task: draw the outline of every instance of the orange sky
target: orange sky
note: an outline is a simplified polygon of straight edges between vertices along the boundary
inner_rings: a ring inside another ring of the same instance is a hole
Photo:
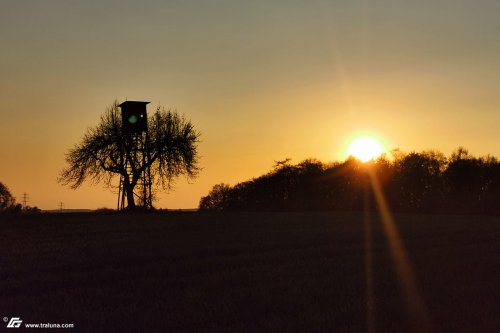
[[[180,178],[175,192],[162,194],[157,206],[168,208],[196,208],[199,200],[216,182],[233,184],[268,172],[275,161],[291,157],[293,163],[312,156],[326,162],[343,158],[346,145],[357,133],[372,133],[383,139],[389,149],[416,150],[437,149],[447,154],[461,144],[477,155],[492,154],[500,157],[500,61],[500,3],[496,1],[462,1],[458,0],[406,2],[388,1],[151,1],[58,1],[3,1],[0,12],[0,33],[2,44],[0,56],[0,143],[0,181],[7,185],[20,202],[23,192],[29,193],[30,203],[44,209],[55,209],[62,201],[66,208],[116,207],[116,195],[100,186],[86,186],[74,192],[56,183],[58,172],[64,165],[64,153],[80,140],[88,126],[94,126],[105,109],[114,99],[151,101],[150,110],[159,103],[185,114],[202,134],[200,146],[202,174],[192,185]]]

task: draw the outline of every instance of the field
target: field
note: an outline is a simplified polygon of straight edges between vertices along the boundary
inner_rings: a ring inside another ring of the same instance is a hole
[[[500,217],[419,215],[395,215],[422,301],[431,325],[427,326],[412,317],[412,293],[405,289],[392,258],[385,233],[376,214],[350,213],[237,213],[207,214],[191,212],[148,214],[45,214],[38,216],[0,217],[0,317],[19,317],[27,323],[74,323],[77,331],[108,332],[190,332],[418,332],[430,327],[439,332],[500,332]],[[366,217],[371,219],[371,251],[366,250]],[[4,324],[0,323],[0,330],[7,330]]]

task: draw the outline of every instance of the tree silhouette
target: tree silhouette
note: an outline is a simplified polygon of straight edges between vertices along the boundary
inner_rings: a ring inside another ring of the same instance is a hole
[[[467,212],[477,212],[482,210],[483,196],[490,182],[486,177],[486,172],[485,164],[483,159],[472,157],[465,148],[459,147],[451,156],[448,166],[445,173],[445,177],[449,190],[450,198]]]
[[[207,210],[220,211],[226,209],[228,205],[230,186],[226,184],[222,183],[214,186],[210,192],[206,197],[202,197],[199,205],[202,210]]]
[[[16,205],[15,200],[15,199],[9,190],[7,186],[0,182],[0,213],[10,212],[15,211],[20,211],[21,206],[20,205]]]
[[[58,181],[75,189],[79,187],[87,180],[93,183],[103,182],[108,188],[112,188],[117,175],[123,177],[123,189],[127,198],[128,209],[136,208],[134,189],[138,184],[141,176],[146,169],[150,168],[153,185],[166,190],[171,188],[177,176],[185,175],[191,179],[197,176],[199,170],[197,145],[200,135],[194,128],[193,124],[174,111],[166,110],[159,105],[152,116],[148,117],[148,134],[142,143],[148,159],[138,158],[135,154],[131,153],[134,142],[122,132],[121,113],[116,100],[101,117],[100,122],[96,127],[88,129],[81,142],[69,151],[66,156],[67,167],[61,171]]]
[[[433,206],[438,205],[441,197],[443,188],[442,179],[442,172],[445,168],[446,158],[441,153],[430,151],[419,153],[413,152],[395,160],[394,181],[399,190],[399,199],[395,204],[407,211],[419,211],[432,209]]]

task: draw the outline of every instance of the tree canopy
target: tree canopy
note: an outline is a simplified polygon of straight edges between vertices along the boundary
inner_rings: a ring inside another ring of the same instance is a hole
[[[268,173],[259,177],[231,186],[224,184],[215,185],[208,195],[201,198],[199,208],[203,210],[247,210],[251,211],[274,210],[361,210],[365,209],[378,210],[377,204],[371,192],[370,173],[378,178],[388,203],[393,211],[402,212],[457,213],[500,214],[500,163],[494,156],[474,157],[463,148],[459,148],[448,158],[438,152],[432,151],[404,153],[396,152],[393,159],[383,157],[367,163],[351,158],[345,161],[326,164],[310,159],[293,166],[288,160],[280,162]]]
[[[134,190],[140,181],[141,176],[145,170],[149,170],[153,187],[167,190],[171,189],[176,178],[183,175],[190,179],[195,178],[199,171],[197,146],[200,134],[194,128],[193,124],[183,116],[174,111],[158,106],[153,114],[148,117],[148,131],[146,136],[140,139],[142,150],[140,154],[135,154],[132,146],[138,144],[123,133],[121,114],[117,100],[103,114],[98,125],[87,130],[81,142],[69,151],[66,156],[67,166],[60,172],[59,182],[76,190],[86,181],[93,183],[102,183],[109,188],[116,187],[117,177],[123,177],[123,189],[126,195],[128,208],[132,209],[136,208]]]

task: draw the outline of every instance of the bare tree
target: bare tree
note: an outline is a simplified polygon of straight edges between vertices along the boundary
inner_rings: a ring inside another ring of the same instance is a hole
[[[121,113],[116,100],[101,117],[100,122],[96,127],[88,129],[81,142],[69,151],[66,156],[67,167],[62,170],[58,179],[61,184],[77,189],[87,180],[93,183],[104,183],[108,188],[112,188],[117,177],[123,177],[123,189],[126,195],[129,210],[136,208],[134,189],[138,184],[141,176],[146,169],[150,169],[152,182],[154,186],[167,190],[172,188],[175,178],[184,175],[191,179],[195,178],[199,171],[197,146],[200,134],[194,128],[191,122],[176,112],[158,106],[153,115],[148,118],[148,133],[142,144],[143,152],[148,158],[138,158],[132,151],[133,142],[122,132]]]

